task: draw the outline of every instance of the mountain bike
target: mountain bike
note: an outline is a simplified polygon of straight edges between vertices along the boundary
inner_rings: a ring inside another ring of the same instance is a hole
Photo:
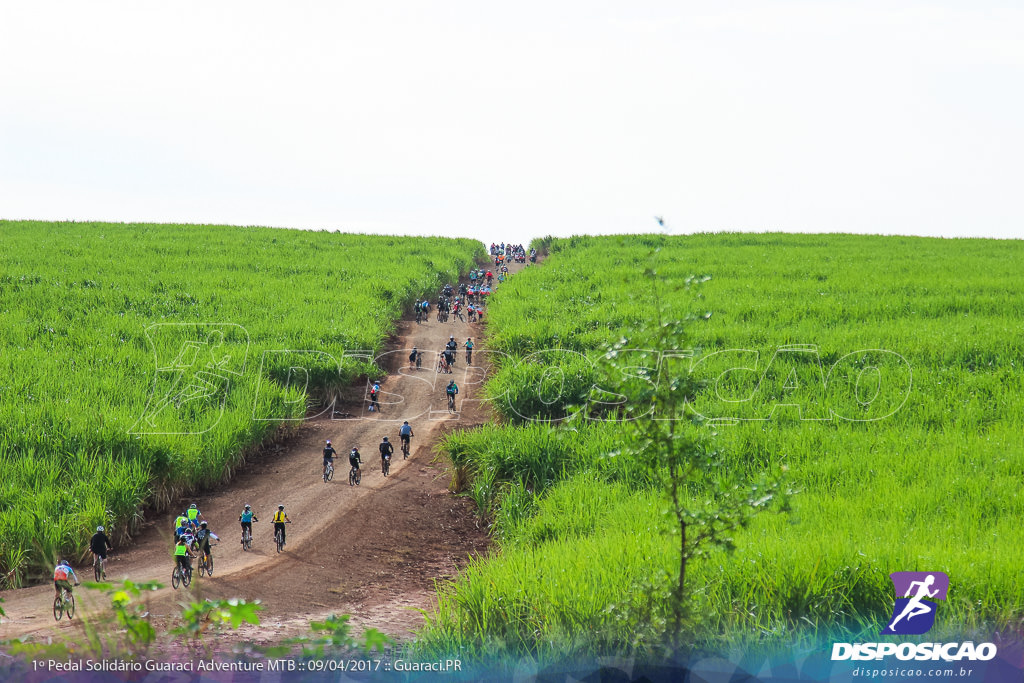
[[[384,476],[387,477],[389,473],[391,457],[389,455],[382,458],[382,471]]]
[[[326,483],[332,480],[334,475],[334,470],[333,463],[329,460],[323,473],[323,479],[325,483]]]
[[[242,547],[243,551],[247,551],[251,549],[252,545],[252,537],[250,533],[248,528],[243,530],[242,541]]]
[[[275,530],[275,541],[278,553],[282,552],[285,542],[284,533],[282,529]],[[290,523],[290,521],[286,521],[283,523]]]
[[[62,587],[59,596],[55,596],[53,604],[53,612],[55,620],[59,621],[66,612],[69,620],[73,618],[75,611],[75,600],[72,592],[67,589]]]
[[[104,560],[98,555],[94,555],[94,577],[96,582],[104,581],[105,575]]]
[[[176,563],[172,573],[171,582],[173,589],[177,589],[180,585],[187,587],[190,585],[192,578],[192,568],[187,566],[184,570]]]
[[[361,481],[361,469],[353,466],[350,470],[349,477],[349,482],[350,486],[359,485]]]
[[[199,560],[198,567],[200,577],[207,575],[212,577],[213,573],[213,563],[212,554],[202,553]]]

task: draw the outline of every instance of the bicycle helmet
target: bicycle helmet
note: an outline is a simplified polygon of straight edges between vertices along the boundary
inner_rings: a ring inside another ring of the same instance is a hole
[[[206,528],[208,525],[209,524],[205,521],[203,521],[200,523],[200,527],[202,528]]]
[[[280,510],[284,510],[284,505],[279,505],[278,508]]]
[[[331,445],[331,441],[329,439],[327,440],[326,441],[326,445]]]
[[[197,509],[197,505],[194,503],[190,505],[190,509]]]
[[[96,530],[98,532],[104,532],[104,527],[102,526],[98,526]]]
[[[63,559],[62,561],[61,559],[60,565],[69,567],[71,566],[69,560],[65,559]]]
[[[405,422],[402,424],[407,425],[409,424],[408,421],[403,421]]]
[[[251,509],[251,506],[248,504],[247,504],[243,507],[246,509]]]

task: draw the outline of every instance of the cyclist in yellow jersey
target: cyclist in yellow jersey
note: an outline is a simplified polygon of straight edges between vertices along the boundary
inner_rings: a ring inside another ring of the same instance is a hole
[[[284,511],[284,505],[279,505],[277,510],[274,514],[273,518],[275,537],[279,529],[282,536],[282,542],[285,538],[285,524],[290,522],[290,521]]]
[[[175,558],[176,564],[184,572],[191,570],[191,565],[190,558],[194,557],[188,546],[188,543],[185,537],[180,537],[175,545],[172,553]]]
[[[197,508],[197,506],[194,502],[185,513],[187,517],[189,525],[194,529],[197,529],[201,520],[205,518]]]

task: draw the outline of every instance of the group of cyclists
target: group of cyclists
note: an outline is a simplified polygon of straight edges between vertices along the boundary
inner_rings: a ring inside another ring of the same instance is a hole
[[[525,263],[525,252],[521,246],[491,244],[491,254],[495,259],[495,271],[482,268],[470,270],[469,283],[461,283],[457,289],[448,283],[440,294],[437,306],[439,320],[446,321],[450,313],[462,321],[462,310],[466,311],[470,322],[482,321],[484,316],[483,303],[491,293],[496,271],[498,282],[502,282],[509,276],[505,258]],[[211,540],[220,541],[194,502],[174,522],[174,546],[172,552],[176,569],[192,574],[191,560],[198,557],[208,560],[212,568]],[[105,564],[107,553],[114,549],[103,526],[98,526],[89,544],[98,578],[105,577]],[[63,559],[54,568],[54,586],[58,599],[65,590],[70,596],[73,581],[76,586],[81,584],[68,559]],[[438,372],[452,373],[458,346],[453,334],[439,354]],[[243,548],[252,535],[252,523],[260,521],[251,506],[247,503],[239,516]],[[283,504],[278,506],[273,516],[275,538],[280,533],[282,546],[285,540],[285,525],[290,523]],[[378,446],[384,476],[388,476],[394,448],[386,436]],[[413,430],[406,420],[398,430],[403,452],[408,457]],[[453,378],[445,387],[449,410],[454,412],[455,398],[460,391]],[[323,450],[323,469],[325,474],[337,453],[328,439]],[[349,464],[354,472],[358,472],[363,460],[356,445],[349,451]],[[431,310],[430,301],[424,300],[415,304],[417,322],[424,320]],[[375,381],[370,391],[371,408],[379,410],[380,383]],[[414,346],[409,358],[411,367],[421,367],[422,353]],[[468,336],[464,346],[467,366],[472,363],[473,340]],[[536,251],[530,249],[531,261],[535,260]]]
[[[381,468],[385,477],[389,475],[391,459],[394,453],[394,448],[388,437],[384,436],[378,448],[381,459]],[[407,458],[411,450],[411,438],[415,435],[408,421],[404,421],[399,430],[399,435],[403,454]],[[329,466],[333,469],[333,459],[338,455],[329,438],[324,445],[322,456],[323,473],[326,474]],[[357,446],[353,445],[349,453],[349,463],[353,474],[359,474],[361,469],[362,457]],[[350,477],[350,486],[358,483],[360,477]]]
[[[103,525],[97,527],[89,543],[90,551],[93,555],[94,565],[98,565],[98,579],[105,575],[104,565],[108,551],[113,549],[112,545],[105,532]],[[81,583],[67,559],[62,559],[55,567],[53,579],[56,595],[59,599],[63,590],[70,594],[72,590],[71,581],[74,580],[76,586]]]
[[[527,257],[527,253],[522,244],[515,245],[502,243],[500,244],[491,243],[489,251],[490,255],[496,266],[506,262],[526,263]],[[530,249],[529,256],[531,262],[536,263],[536,249]]]

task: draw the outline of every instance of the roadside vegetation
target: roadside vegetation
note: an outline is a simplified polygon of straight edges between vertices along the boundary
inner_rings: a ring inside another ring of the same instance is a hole
[[[500,548],[489,558],[473,561],[450,588],[444,588],[421,642],[424,650],[543,660],[611,652],[654,653],[672,615],[664,587],[676,578],[680,551],[663,493],[637,458],[622,424],[584,419],[599,399],[614,409],[644,395],[645,378],[686,378],[702,388],[689,397],[688,438],[707,441],[721,460],[724,479],[749,480],[784,469],[793,494],[789,514],[755,516],[727,547],[711,550],[686,567],[689,646],[705,652],[881,631],[894,603],[889,572],[943,570],[952,579],[949,600],[939,609],[936,635],[1015,627],[1024,603],[1024,582],[1014,568],[1014,551],[1022,543],[1020,474],[1024,461],[1024,367],[1024,242],[837,235],[725,234],[686,236],[579,237],[534,243],[550,251],[544,263],[518,274],[494,294],[488,325],[490,349],[504,354],[487,391],[506,424],[452,435],[443,447],[456,465],[456,486],[474,498]],[[657,311],[666,308],[684,324],[691,351],[655,347]],[[711,495],[713,481],[690,489],[695,501]],[[625,339],[636,351],[607,349]]]
[[[179,494],[221,481],[254,449],[316,405],[326,405],[357,378],[379,373],[372,360],[411,301],[454,279],[484,253],[480,242],[463,239],[392,237],[221,226],[16,222],[0,221],[0,542],[0,588],[15,587],[50,570],[55,557],[83,552],[93,528],[103,523],[122,538],[133,532],[145,506],[160,510]]]

